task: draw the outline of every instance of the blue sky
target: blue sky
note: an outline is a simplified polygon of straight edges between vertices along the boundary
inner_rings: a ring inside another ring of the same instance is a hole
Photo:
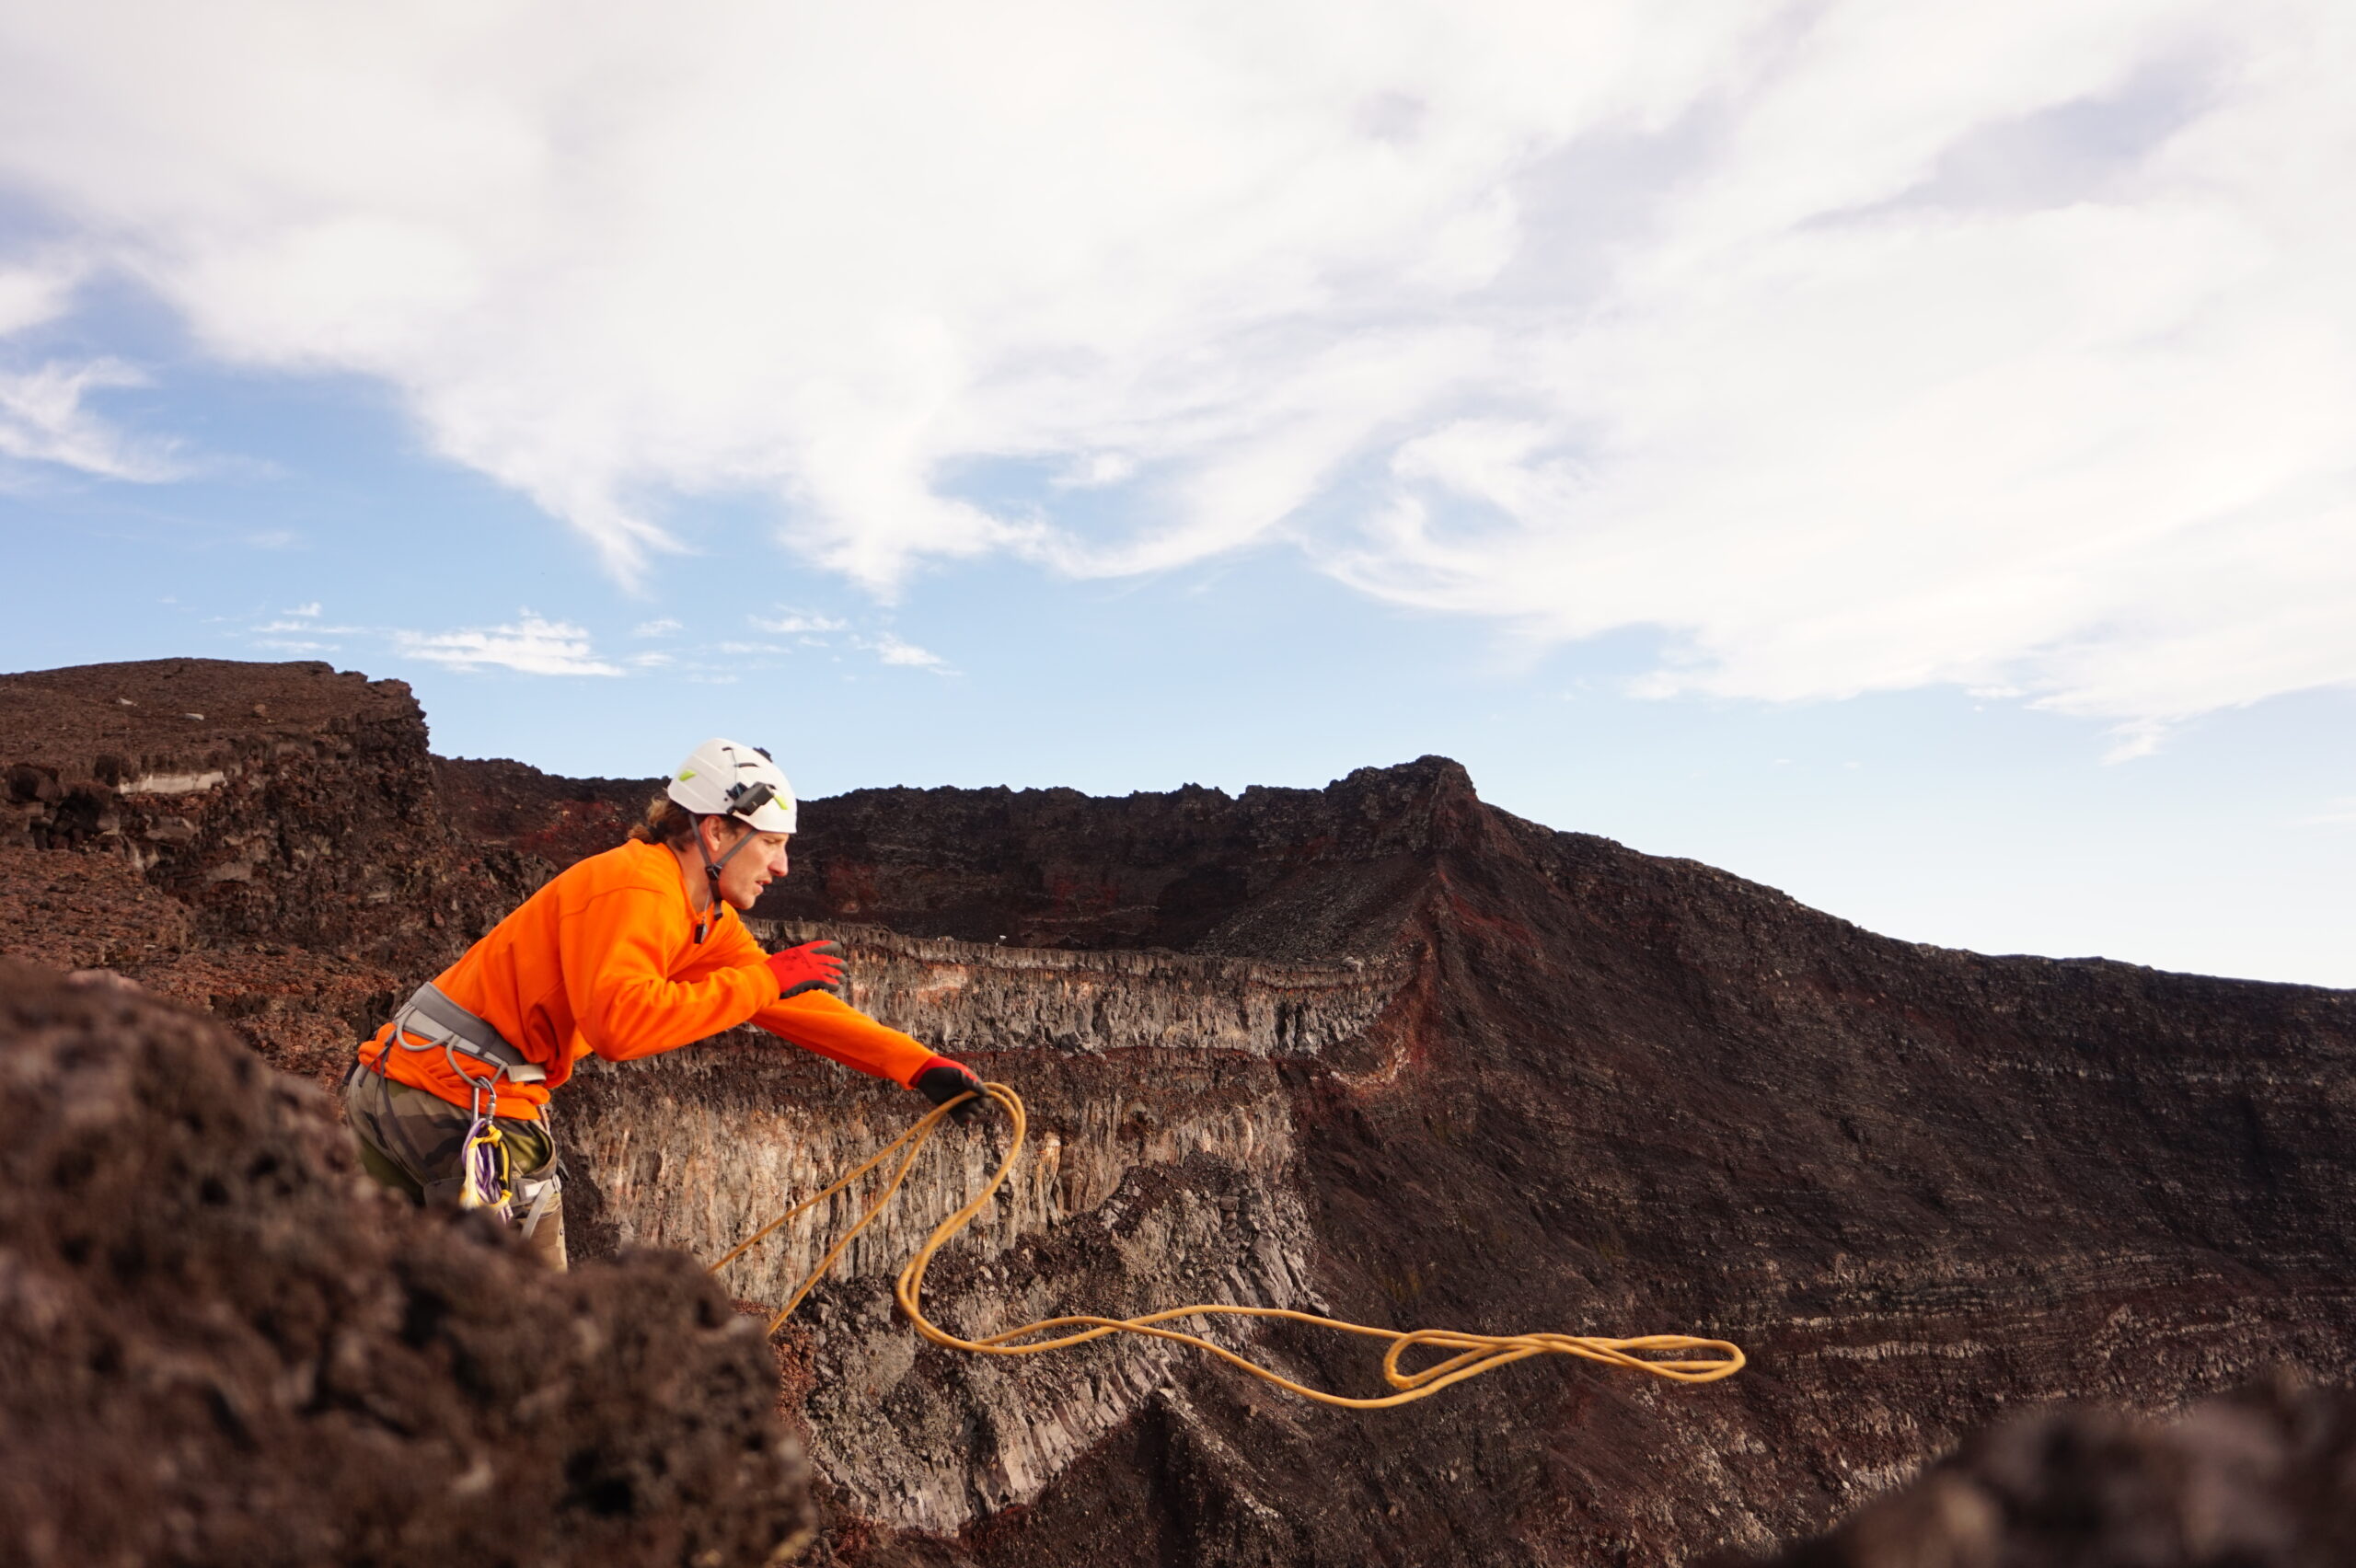
[[[322,658],[415,685],[444,749],[578,773],[651,774],[715,731],[772,745],[805,794],[872,784],[1317,785],[1361,765],[1453,755],[1496,803],[1543,822],[1715,863],[1900,938],[2356,986],[2356,325],[2350,22],[2328,6],[2079,5],[1902,9],[1831,6],[1516,7],[1008,7],[979,31],[963,8],[687,6],[657,26],[635,10],[485,5],[331,21],[304,6],[121,7],[1,22],[0,496],[0,668],[172,654]]]

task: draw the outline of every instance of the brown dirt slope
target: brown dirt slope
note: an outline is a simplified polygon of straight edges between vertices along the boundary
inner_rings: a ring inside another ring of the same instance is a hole
[[[809,1518],[799,1450],[774,1420],[775,1366],[760,1338],[687,1259],[655,1253],[555,1276],[489,1223],[428,1216],[365,1188],[320,1093],[268,1067],[204,1019],[110,985],[68,986],[46,970],[0,962],[0,1534],[10,1562],[38,1568],[137,1562],[233,1565],[758,1562],[802,1536]]]

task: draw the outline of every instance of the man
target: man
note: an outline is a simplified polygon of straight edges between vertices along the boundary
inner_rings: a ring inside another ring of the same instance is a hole
[[[414,1199],[491,1207],[511,1218],[552,1267],[565,1264],[557,1148],[543,1109],[583,1055],[625,1060],[670,1050],[752,1021],[791,1043],[945,1102],[981,1087],[972,1071],[851,1009],[834,993],[843,973],[836,944],[819,940],[768,955],[738,918],[789,866],[787,846],[798,815],[789,781],[763,751],[717,738],[692,753],[624,845],[580,862],[553,879],[410,999],[363,1048],[344,1088],[347,1112],[369,1174]]]

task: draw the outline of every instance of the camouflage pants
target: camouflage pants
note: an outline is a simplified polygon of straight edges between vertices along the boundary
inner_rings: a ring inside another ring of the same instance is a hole
[[[419,1203],[456,1203],[461,1187],[461,1157],[472,1117],[467,1109],[356,1065],[343,1083],[344,1103],[363,1167],[375,1180]],[[543,1122],[499,1117],[495,1122],[509,1152],[514,1218],[537,1255],[560,1271],[566,1266],[562,1209],[554,1136]]]

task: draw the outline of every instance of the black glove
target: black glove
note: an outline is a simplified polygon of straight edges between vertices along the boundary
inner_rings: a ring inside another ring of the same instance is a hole
[[[970,1092],[977,1096],[954,1108],[950,1118],[961,1123],[968,1121],[982,1103],[982,1081],[969,1068],[949,1058],[935,1055],[917,1075],[910,1085],[938,1107]]]

